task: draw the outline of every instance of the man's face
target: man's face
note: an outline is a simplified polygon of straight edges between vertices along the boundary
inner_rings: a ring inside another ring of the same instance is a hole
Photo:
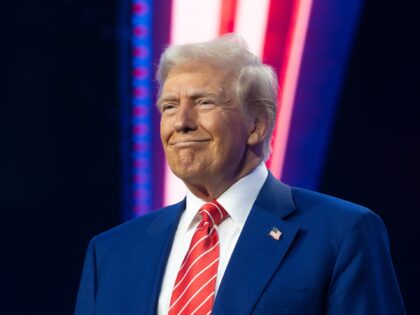
[[[232,181],[231,185],[242,169],[248,144],[248,140],[252,123],[246,111],[239,102],[231,87],[232,83],[222,70],[208,65],[188,64],[176,67],[169,73],[163,85],[161,96],[158,102],[162,113],[161,122],[161,139],[168,163],[173,172],[188,185],[201,185],[205,183],[212,183],[217,185]]]

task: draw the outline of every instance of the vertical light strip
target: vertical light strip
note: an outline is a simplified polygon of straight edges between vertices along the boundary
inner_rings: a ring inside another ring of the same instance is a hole
[[[220,25],[219,34],[222,35],[224,34],[233,32],[235,24],[236,15],[237,7],[237,1],[239,0],[222,0],[221,9]]]
[[[152,0],[131,0],[132,20],[132,97],[131,104],[132,111],[131,115],[132,119],[131,123],[132,131],[132,145],[131,149],[132,159],[132,201],[131,206],[133,215],[140,215],[151,211],[152,206],[151,155],[151,127],[152,89],[152,38]]]
[[[265,38],[270,2],[270,0],[238,0],[237,5],[237,10],[235,22],[234,32],[242,36],[248,44],[250,51],[256,55],[262,57]]]
[[[180,44],[192,42],[200,42],[210,40],[216,38],[219,33],[221,14],[221,8],[222,0],[172,0],[172,14],[171,37],[170,44]],[[172,204],[182,199],[185,195],[186,189],[184,183],[174,175],[166,163],[165,168],[164,195],[163,199],[164,205]]]
[[[295,96],[302,57],[307,30],[312,4],[312,0],[300,0],[297,6],[294,20],[292,22],[294,25],[289,45],[290,49],[286,63],[284,82],[283,86],[279,87],[281,91],[279,94],[278,105],[280,109],[277,116],[276,131],[273,143],[272,154],[271,158],[270,169],[276,177],[281,178],[283,170],[292,115]]]
[[[221,11],[221,0],[173,0],[172,5],[172,16],[171,39],[171,44],[180,44],[194,42],[200,42],[210,40],[216,37],[219,31]]]

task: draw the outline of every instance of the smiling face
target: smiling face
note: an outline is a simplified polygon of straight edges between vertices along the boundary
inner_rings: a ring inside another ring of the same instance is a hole
[[[252,147],[260,143],[262,134],[256,130],[255,118],[250,116],[246,110],[239,102],[231,87],[232,81],[224,72],[217,68],[207,65],[190,63],[186,65],[178,66],[170,71],[163,85],[161,94],[158,103],[162,113],[161,122],[161,138],[166,157],[170,167],[177,177],[182,179],[193,193],[204,199],[216,198],[235,182],[255,168],[262,159],[254,154]]]

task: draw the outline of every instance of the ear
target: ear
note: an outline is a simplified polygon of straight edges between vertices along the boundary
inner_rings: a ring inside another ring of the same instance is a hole
[[[252,119],[253,119],[250,124],[250,128],[247,143],[250,146],[254,146],[258,144],[263,142],[266,137],[268,132],[269,122],[269,118],[267,114],[264,110],[259,110],[256,114],[252,115]]]

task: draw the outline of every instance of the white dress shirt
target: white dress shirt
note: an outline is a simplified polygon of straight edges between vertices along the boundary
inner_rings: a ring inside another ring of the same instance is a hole
[[[229,213],[229,217],[224,220],[217,228],[219,239],[220,253],[219,264],[216,283],[216,294],[233,251],[246,220],[255,201],[268,175],[268,170],[263,162],[257,167],[251,173],[239,180],[220,196],[217,200],[225,209]],[[201,220],[197,213],[201,206],[206,202],[198,198],[188,190],[186,197],[186,208],[180,219],[167,263],[160,293],[158,305],[158,315],[166,315],[168,313],[172,292],[181,263],[189,248],[190,243],[196,228]]]

